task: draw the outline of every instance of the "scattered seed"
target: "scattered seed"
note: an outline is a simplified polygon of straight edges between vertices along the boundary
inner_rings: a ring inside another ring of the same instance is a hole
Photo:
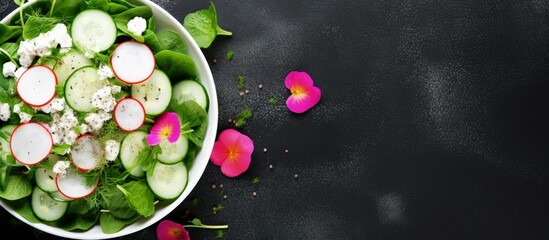
[[[217,214],[217,211],[212,211],[212,214],[215,214],[213,215]]]
[[[215,57],[212,61],[215,65],[218,61]]]
[[[297,174],[298,173],[294,174],[294,178],[296,179],[300,176]]]
[[[290,150],[286,149],[283,151],[287,154],[289,151]]]
[[[253,197],[256,197],[257,195],[258,194],[254,191],[252,194]]]
[[[230,123],[233,121],[230,117],[228,120],[229,124]]]
[[[240,96],[244,96],[244,92],[240,92],[239,94]]]
[[[227,195],[223,195],[223,199],[227,199],[229,197]]]
[[[250,92],[247,88],[245,91],[245,94],[251,93]]]
[[[223,188],[224,186],[225,185],[221,184],[220,183],[219,188]]]
[[[268,168],[272,170],[273,169],[273,165],[271,163],[268,167],[270,167]]]
[[[263,85],[261,84],[259,84],[258,87],[260,89],[262,89]]]
[[[267,152],[267,148],[263,148],[263,152]]]
[[[216,185],[214,183],[212,186],[212,189],[215,189],[216,187]]]
[[[214,207],[213,206],[212,211],[217,211],[217,209],[218,208]]]

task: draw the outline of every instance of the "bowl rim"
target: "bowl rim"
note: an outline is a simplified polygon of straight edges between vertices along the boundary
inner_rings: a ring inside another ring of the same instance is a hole
[[[218,120],[218,104],[216,88],[212,73],[209,65],[202,51],[189,33],[177,19],[169,12],[152,1],[146,0],[127,0],[131,3],[138,5],[146,5],[151,7],[157,30],[163,28],[158,24],[161,17],[164,22],[173,26],[168,28],[180,33],[186,45],[187,54],[192,58],[196,65],[199,77],[207,91],[209,99],[208,116],[208,123],[203,146],[196,154],[194,163],[189,170],[187,185],[183,193],[175,200],[158,204],[154,214],[147,218],[141,218],[117,232],[111,234],[103,233],[98,223],[87,231],[68,231],[42,223],[32,223],[20,215],[5,203],[7,200],[0,198],[0,204],[5,210],[18,219],[32,227],[40,230],[49,234],[61,237],[75,239],[107,239],[125,236],[134,233],[138,232],[158,222],[165,217],[181,204],[190,194],[201,178],[208,164],[217,132]],[[15,15],[19,13],[19,9],[31,6],[35,2],[27,2],[23,6],[18,7],[0,20],[1,23],[8,24]]]

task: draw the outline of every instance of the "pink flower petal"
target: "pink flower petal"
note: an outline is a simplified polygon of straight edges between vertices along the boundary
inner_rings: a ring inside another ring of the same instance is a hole
[[[314,83],[312,79],[309,74],[305,72],[295,71],[291,71],[287,76],[285,79],[285,84],[286,88],[291,89],[296,85],[301,86],[313,86]]]
[[[227,177],[234,177],[239,175],[248,169],[251,161],[251,155],[254,149],[253,141],[247,136],[233,129],[226,129],[219,135],[218,140],[214,143],[214,147],[210,159],[212,163],[218,166],[221,166],[221,170]]]
[[[158,240],[190,240],[190,237],[186,229],[180,224],[173,222],[169,220],[163,220],[158,224],[157,229],[156,231]]]
[[[304,90],[302,94],[298,95],[292,95],[287,99],[286,104],[289,110],[295,113],[302,113],[308,110],[316,105],[320,100],[321,96],[321,92],[319,88],[315,87],[311,87]]]
[[[154,125],[146,139],[147,143],[151,146],[154,146],[159,144],[162,140],[160,136],[160,128],[155,128]]]
[[[223,162],[227,159],[228,155],[228,151],[224,144],[222,142],[218,141],[214,143],[214,145],[212,153],[210,157],[210,159],[214,165],[221,166]]]
[[[242,155],[241,157],[236,160],[231,160],[229,159],[222,164],[221,169],[222,173],[228,177],[235,177],[241,174],[247,170],[248,169],[251,162],[251,155]]]

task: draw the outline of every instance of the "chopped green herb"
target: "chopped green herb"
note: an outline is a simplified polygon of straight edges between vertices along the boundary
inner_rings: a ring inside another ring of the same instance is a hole
[[[221,238],[225,235],[225,231],[220,229],[216,230],[215,229],[215,234],[216,234],[215,238]]]
[[[220,211],[224,209],[225,207],[222,205],[218,203],[215,207],[215,211],[219,212]]]
[[[254,184],[259,183],[260,179],[259,177],[253,177],[252,180],[253,185]]]
[[[235,125],[237,127],[241,127],[245,125],[247,121],[252,115],[252,114],[251,110],[247,109],[243,109],[238,116]]]
[[[232,50],[228,50],[227,55],[226,53],[226,58],[227,60],[231,60],[232,59],[234,55],[234,51]]]
[[[269,103],[273,105],[275,105],[277,103],[277,99],[276,99],[272,97],[268,99]]]
[[[237,80],[238,81],[237,83],[237,87],[240,91],[241,90],[244,88],[244,83],[245,79],[242,75],[238,75]]]
[[[191,206],[195,207],[199,205],[199,199],[197,198],[193,198],[195,199],[192,199],[190,203],[191,205]]]

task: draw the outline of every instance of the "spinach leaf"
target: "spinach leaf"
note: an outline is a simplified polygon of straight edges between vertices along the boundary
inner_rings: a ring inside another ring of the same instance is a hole
[[[20,215],[27,220],[32,223],[39,223],[41,222],[34,214],[32,210],[31,205],[30,197],[26,197],[15,201],[10,201],[6,202],[12,209]]]
[[[185,79],[197,79],[197,75],[198,76],[195,64],[192,58],[184,53],[180,53],[169,50],[162,50],[155,55],[157,67],[162,70],[167,74],[171,81],[179,81]]]
[[[3,53],[0,53],[0,63],[4,63],[8,61],[11,61],[10,56],[15,60],[17,60],[19,59],[19,55],[17,53],[19,46],[18,44],[10,42],[7,42],[0,45],[0,48],[5,51],[10,55],[8,56]]]
[[[185,43],[184,43],[182,38],[181,35],[174,31],[170,30],[163,30],[156,34],[160,48],[163,50],[170,50],[176,52],[182,53],[186,53],[185,47]]]
[[[104,11],[106,11],[108,10],[109,0],[88,0],[86,3],[87,7],[85,8],[90,9],[96,9]],[[127,11],[127,8],[126,9]]]
[[[187,169],[190,169],[192,166],[194,162],[198,148],[197,147],[193,142],[189,142],[188,145],[188,150],[186,155],[183,161]]]
[[[181,119],[181,133],[197,146],[202,147],[206,131],[208,120],[208,116],[206,111],[197,103],[193,100],[188,100],[178,104],[176,100],[172,100],[169,107],[170,110],[177,113]]]
[[[76,16],[76,15],[86,8],[86,4],[85,0],[55,0],[55,4],[51,10],[50,15],[50,17],[56,17],[62,19],[63,19],[63,21],[67,23],[71,23],[72,21]]]
[[[33,189],[32,184],[25,176],[19,175],[11,175],[7,177],[7,183],[5,189],[0,189],[0,197],[9,200],[17,200],[29,196],[32,192]]]
[[[10,21],[9,25],[17,25],[21,26],[22,25],[21,18],[22,17],[26,20],[30,16],[45,16],[50,10],[52,5],[52,1],[50,0],[37,0],[32,3],[32,4],[25,8],[24,8],[20,14],[14,16]]]
[[[218,22],[216,10],[214,6],[213,2],[210,2],[210,7],[207,9],[203,9],[193,13],[188,14],[184,19],[183,25],[197,43],[199,47],[204,48],[208,48],[214,40],[218,35],[225,35],[229,36],[233,33],[225,30],[224,30],[218,26]]]
[[[156,53],[162,50],[156,34],[151,30],[148,29],[143,33],[145,45],[146,43],[154,53]]]
[[[27,40],[30,39],[37,37],[42,33],[48,32],[49,31],[54,28],[55,25],[61,21],[57,18],[48,17],[30,16],[27,20],[25,25],[23,29],[23,38]]]
[[[22,27],[20,26],[11,26],[0,23],[0,44],[4,43],[9,40],[12,39],[17,38],[21,35],[22,31]]]
[[[112,15],[116,15],[121,13],[129,9],[125,6],[120,4],[114,3],[108,3],[106,6],[106,7],[105,11]]]
[[[114,19],[114,21],[116,25],[119,30],[135,39],[135,40],[140,42],[144,42],[145,39],[144,36],[140,36],[136,35],[129,31],[127,25],[130,20],[137,16],[141,17],[147,20],[151,18],[153,16],[151,8],[148,6],[141,6],[133,8],[132,8],[125,11],[117,15]]]
[[[84,214],[67,214],[62,218],[54,224],[54,225],[67,231],[71,231],[80,230],[85,231],[90,229],[95,225],[98,220],[100,215],[100,211],[96,209],[92,210],[94,211],[89,211]],[[73,204],[71,201],[71,205]]]
[[[155,197],[153,193],[150,189],[147,184],[143,179],[138,181],[133,181],[120,186],[119,184],[118,188],[125,194],[126,198],[130,204],[137,212],[145,217],[149,217],[153,214],[155,210],[154,203]]]
[[[137,211],[132,208],[128,202],[127,199],[122,191],[115,187],[108,190],[103,196],[108,204],[106,207],[114,217],[122,219],[128,219],[136,215]]]
[[[115,233],[119,231],[126,226],[131,224],[141,217],[138,213],[134,217],[127,219],[121,219],[114,217],[112,214],[104,212],[100,214],[99,223],[101,228],[104,233],[109,234]]]
[[[137,6],[125,0],[111,0],[111,2],[121,5],[122,5],[128,8],[133,8],[137,7]]]

